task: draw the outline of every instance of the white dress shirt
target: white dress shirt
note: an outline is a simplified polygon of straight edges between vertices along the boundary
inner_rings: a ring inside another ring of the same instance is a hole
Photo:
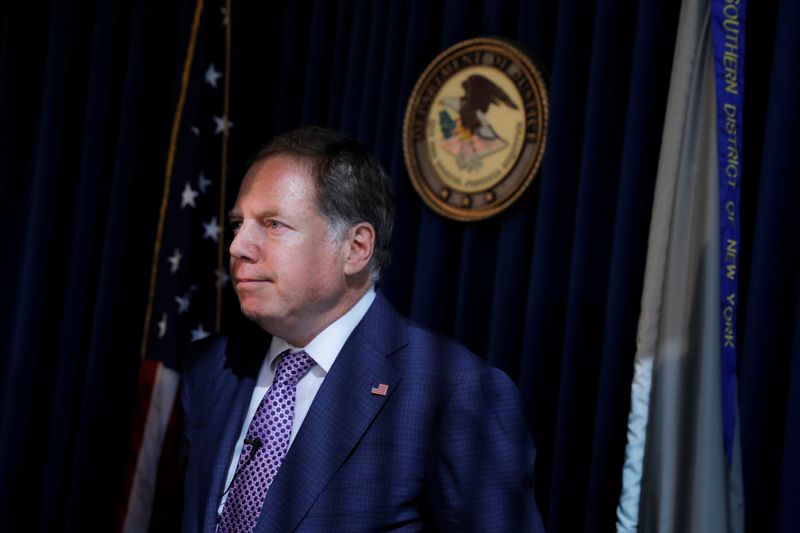
[[[372,286],[351,309],[321,332],[304,347],[294,347],[284,340],[273,336],[269,349],[259,372],[246,417],[230,463],[225,488],[228,488],[235,474],[244,442],[249,426],[262,399],[271,386],[278,362],[276,357],[287,350],[296,351],[304,350],[316,363],[298,383],[292,431],[289,442],[290,448],[321,385],[346,341],[368,310],[375,298],[375,290]],[[221,498],[218,511],[221,515],[227,494]]]

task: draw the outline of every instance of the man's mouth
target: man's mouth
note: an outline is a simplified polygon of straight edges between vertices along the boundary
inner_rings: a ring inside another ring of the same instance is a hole
[[[235,278],[235,283],[237,287],[242,285],[246,286],[261,283],[268,283],[272,281],[267,278],[260,278],[240,277]]]

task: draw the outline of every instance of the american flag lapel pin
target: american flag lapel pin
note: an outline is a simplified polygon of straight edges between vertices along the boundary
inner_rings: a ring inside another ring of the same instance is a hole
[[[372,383],[371,394],[375,395],[387,396],[388,390],[388,384],[382,383]]]

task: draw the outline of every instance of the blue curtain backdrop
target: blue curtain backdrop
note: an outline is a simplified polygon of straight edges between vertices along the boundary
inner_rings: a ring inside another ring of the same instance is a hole
[[[272,134],[309,122],[344,131],[375,151],[392,175],[398,216],[393,243],[393,263],[381,286],[398,308],[417,321],[456,338],[516,379],[537,447],[537,497],[550,531],[612,531],[620,487],[633,358],[651,207],[679,5],[655,0],[542,1],[486,0],[232,2],[231,189],[235,191],[246,161]],[[0,521],[8,531],[110,530],[120,492],[139,362],[139,347],[169,134],[194,2],[135,1],[84,3],[57,0],[34,3],[5,2],[0,9],[0,210],[6,234],[0,271],[3,298],[0,307]],[[800,520],[800,263],[800,175],[794,155],[800,143],[800,50],[798,2],[770,0],[749,5],[744,148],[741,340],[739,390],[748,531],[791,530]],[[411,186],[402,159],[401,132],[405,105],[416,78],[439,51],[460,40],[483,35],[510,37],[530,49],[550,75],[550,128],[543,168],[531,188],[513,208],[487,221],[464,225],[443,219],[423,205]],[[205,24],[222,22],[218,2],[206,2]]]

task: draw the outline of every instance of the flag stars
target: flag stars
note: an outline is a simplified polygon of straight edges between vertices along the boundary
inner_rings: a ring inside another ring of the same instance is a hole
[[[189,289],[189,290],[185,292],[183,296],[177,296],[173,298],[178,305],[178,313],[181,314],[187,313],[189,310],[190,301],[192,292],[196,291],[199,288],[193,284]]]
[[[184,208],[188,205],[192,207],[192,208],[196,207],[195,200],[199,193],[191,188],[191,184],[187,182],[184,189],[181,194],[181,208]]]
[[[223,132],[227,127],[227,131],[233,128],[234,124],[225,117],[214,116],[213,119],[215,123],[215,134],[219,134]]]
[[[190,331],[191,335],[191,340],[192,342],[208,337],[210,334],[210,332],[205,331],[201,322],[196,328]]]
[[[200,129],[197,126],[193,125],[190,129],[194,135],[199,137],[200,133]]]
[[[165,336],[167,329],[167,317],[166,313],[163,313],[161,319],[157,324],[158,328],[158,338],[161,339]]]
[[[213,63],[211,63],[205,73],[205,82],[211,85],[215,89],[217,89],[217,81],[222,77],[222,73],[216,70]]]
[[[179,269],[180,262],[183,257],[179,250],[176,248],[172,256],[169,256],[167,259],[171,266],[169,271],[173,274]]]
[[[225,287],[230,280],[230,277],[224,269],[221,270],[219,269],[214,270],[217,281],[216,280],[216,287]]]
[[[202,194],[205,194],[206,192],[207,187],[211,185],[212,181],[205,178],[205,176],[203,172],[201,172],[198,177],[198,186]]]
[[[221,6],[223,7],[220,7],[220,13],[222,16],[222,25],[227,26],[229,22],[229,18],[227,13],[227,9],[225,6]]]
[[[188,312],[190,303],[190,293],[186,292],[183,297],[177,295],[174,299],[178,306],[178,313],[183,314]]]
[[[208,223],[203,223],[204,233],[204,240],[209,238],[217,242],[221,232],[221,228],[218,224],[217,217],[213,217]]]

